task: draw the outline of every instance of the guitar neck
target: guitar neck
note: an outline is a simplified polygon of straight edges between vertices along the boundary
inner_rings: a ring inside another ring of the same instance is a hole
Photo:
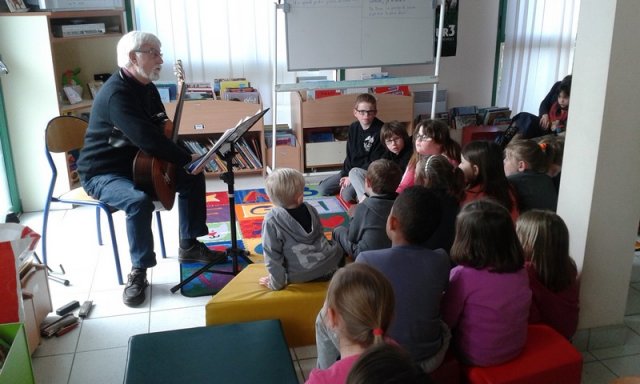
[[[173,132],[171,137],[172,141],[177,142],[179,127],[180,122],[183,108],[184,100],[184,96],[186,92],[187,87],[186,82],[182,81],[180,87],[180,92],[177,103],[174,116],[173,123]]]

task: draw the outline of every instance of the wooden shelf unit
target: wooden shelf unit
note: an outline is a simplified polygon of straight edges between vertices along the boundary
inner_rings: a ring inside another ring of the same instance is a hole
[[[112,73],[118,69],[116,47],[117,43],[126,30],[123,9],[101,11],[27,12],[25,13],[0,13],[0,50],[11,74],[2,78],[2,85],[5,90],[5,103],[19,188],[21,192],[23,207],[26,211],[42,210],[49,178],[33,178],[43,169],[48,169],[43,149],[43,132],[49,120],[61,114],[79,114],[90,109],[92,102],[87,83],[93,81],[93,74]],[[69,37],[55,37],[51,28],[57,24],[71,24],[77,22],[104,22],[108,33],[97,35]],[[82,69],[77,76],[83,87],[83,102],[73,105],[65,104],[62,89],[62,74],[67,70]],[[62,155],[55,159],[59,169],[63,169],[66,163]],[[62,175],[60,186],[66,184]]]
[[[178,131],[179,139],[189,139],[206,142],[210,139],[215,140],[226,130],[237,125],[240,120],[248,116],[254,115],[257,111],[262,109],[261,104],[257,104],[222,100],[206,99],[202,100],[185,100]],[[258,139],[261,154],[257,154],[262,165],[261,169],[242,169],[233,171],[242,174],[265,174],[265,160],[264,125],[262,118],[244,135],[249,139]],[[165,104],[168,116],[172,119],[175,113],[176,102]],[[221,172],[208,172],[208,174],[218,174]]]
[[[341,166],[346,155],[346,143],[342,141],[307,143],[305,139],[310,131],[329,130],[340,127],[347,127],[356,120],[353,114],[354,105],[357,94],[350,94],[331,96],[313,100],[307,99],[304,92],[292,92],[292,126],[299,142],[304,150],[300,152],[299,159],[300,169],[306,172],[318,169],[337,168]],[[409,96],[386,94],[374,94],[377,100],[377,116],[383,121],[397,120],[406,123],[409,133],[413,130],[414,101],[413,95]]]

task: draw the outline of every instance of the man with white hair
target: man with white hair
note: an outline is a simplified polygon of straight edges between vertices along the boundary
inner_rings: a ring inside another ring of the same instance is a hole
[[[179,257],[180,262],[222,262],[226,260],[226,253],[211,251],[196,238],[207,233],[205,196],[206,188],[204,174],[190,175],[182,167],[192,160],[190,153],[164,135],[164,127],[167,117],[157,89],[152,81],[158,80],[163,61],[160,40],[153,34],[133,30],[122,37],[117,46],[119,70],[112,75],[96,95],[92,108],[84,145],[77,162],[82,185],[90,195],[126,213],[127,232],[132,267],[123,294],[123,302],[129,306],[136,306],[145,302],[145,290],[148,285],[146,270],[156,265],[151,224],[154,207],[153,198],[135,186],[133,179],[133,167],[134,159],[139,150],[149,155],[176,165],[176,188],[178,193],[179,225],[180,244]]]

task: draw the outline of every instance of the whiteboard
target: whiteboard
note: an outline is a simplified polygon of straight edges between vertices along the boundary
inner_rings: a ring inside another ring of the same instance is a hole
[[[435,11],[431,0],[286,0],[284,4],[288,71],[373,67],[377,66],[432,63],[434,58]]]

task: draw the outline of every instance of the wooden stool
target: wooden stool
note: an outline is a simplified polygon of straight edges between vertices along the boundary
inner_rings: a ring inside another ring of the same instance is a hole
[[[285,289],[278,291],[273,291],[263,286],[258,283],[259,278],[268,275],[264,264],[250,264],[235,277],[206,304],[206,325],[223,324],[268,319],[280,319],[289,348],[315,344],[315,319],[323,304],[325,299],[328,282],[314,282],[288,285]]]
[[[582,361],[582,356],[569,341],[549,326],[541,324],[530,324],[528,328],[527,342],[522,353],[514,359],[501,365],[482,367],[469,366],[465,369],[468,382],[474,384],[536,384],[540,383],[551,384],[577,384],[581,383]]]

